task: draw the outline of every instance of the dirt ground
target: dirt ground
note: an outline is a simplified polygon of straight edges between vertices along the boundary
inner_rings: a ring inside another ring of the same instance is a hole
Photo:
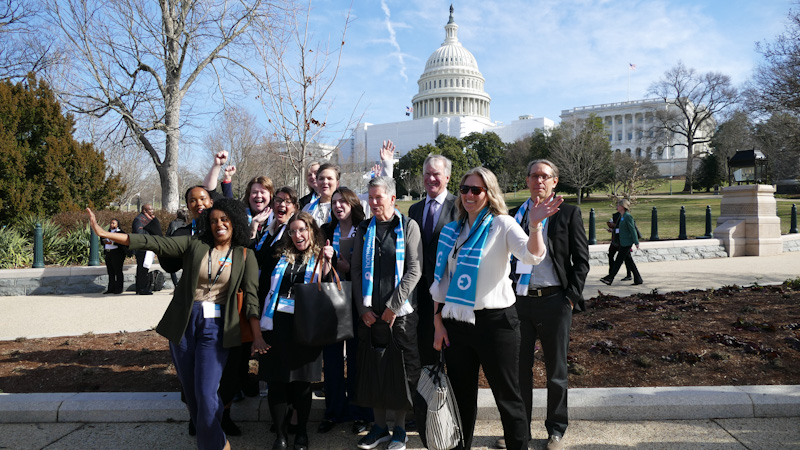
[[[587,302],[587,312],[574,315],[570,343],[570,387],[603,387],[800,384],[800,281],[779,286],[725,287],[711,291],[691,291],[662,294],[655,292],[622,298],[601,294]],[[0,392],[11,393],[59,392],[122,392],[126,391],[159,392],[180,390],[165,339],[152,331],[39,339],[20,339],[0,342]],[[541,351],[537,351],[537,363],[534,369],[536,387],[544,387],[544,367],[541,361]],[[254,360],[251,365],[254,374],[257,366]]]

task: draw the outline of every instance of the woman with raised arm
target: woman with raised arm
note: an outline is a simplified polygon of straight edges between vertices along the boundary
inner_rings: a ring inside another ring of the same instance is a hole
[[[170,340],[171,355],[184,391],[188,410],[197,430],[197,446],[201,449],[229,449],[230,445],[220,423],[224,408],[217,391],[230,348],[241,345],[241,326],[250,326],[255,336],[253,352],[264,353],[269,348],[260,336],[258,320],[259,316],[257,293],[257,262],[253,256],[247,257],[249,238],[246,215],[240,202],[221,198],[199,218],[204,224],[196,240],[189,236],[165,237],[107,232],[98,225],[94,213],[87,209],[92,229],[101,238],[136,249],[150,250],[162,255],[183,258],[183,275],[156,331]],[[242,310],[250,323],[240,323],[237,301],[237,292],[241,288],[243,295]]]
[[[477,409],[478,375],[481,365],[492,390],[502,421],[507,448],[516,450],[527,449],[529,427],[519,387],[519,366],[520,324],[514,304],[516,299],[510,277],[510,256],[514,254],[524,265],[540,264],[546,251],[541,233],[543,220],[556,212],[564,199],[557,197],[531,205],[528,213],[530,237],[509,214],[495,175],[486,168],[478,167],[466,172],[460,182],[460,196],[455,200],[460,218],[442,228],[438,244],[434,280],[430,290],[434,303],[434,348],[438,351],[445,349],[446,365],[462,422],[464,440],[462,448],[471,448]]]

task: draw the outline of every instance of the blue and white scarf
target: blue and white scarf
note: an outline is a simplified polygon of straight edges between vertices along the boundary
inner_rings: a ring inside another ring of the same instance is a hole
[[[339,254],[340,250],[340,244],[341,232],[340,228],[341,228],[339,223],[338,222],[334,230],[333,236],[333,240],[332,245],[336,254]]]
[[[279,298],[279,294],[280,288],[285,271],[288,265],[288,261],[285,255],[282,255],[271,276],[271,288],[266,298],[264,311],[260,320],[260,330],[272,330],[274,315]],[[315,262],[313,254],[306,265],[304,283],[313,282],[312,278]]]
[[[446,296],[443,315],[465,322],[475,323],[474,310],[479,267],[483,255],[483,251],[494,216],[490,213],[488,208],[484,208],[474,222],[467,238],[458,252],[455,270],[450,280]],[[466,220],[461,220],[448,223],[442,230],[439,239],[434,276],[434,282],[431,288],[432,292],[438,289],[438,285],[441,281],[447,269],[449,256],[455,245]]]
[[[372,307],[372,299],[374,288],[374,282],[373,278],[375,259],[376,229],[376,218],[373,216],[367,228],[362,254],[362,260],[364,263],[362,270],[362,293],[363,305],[366,307]],[[404,271],[405,251],[405,247],[403,223],[403,217],[399,211],[395,208],[395,214],[398,218],[399,222],[394,231],[396,235],[395,268],[395,288],[400,284]],[[408,299],[405,299],[400,310],[396,312],[398,316],[402,316],[412,313],[413,309]]]
[[[521,274],[517,283],[516,293],[521,296],[523,295],[527,295],[529,288],[531,277],[531,273],[524,274]],[[517,223],[521,225],[525,217],[525,216],[533,201],[529,198],[526,202],[523,203],[515,215],[514,218]],[[542,220],[542,227],[546,224],[547,219]],[[512,256],[512,261],[517,258]],[[519,260],[517,259],[517,263],[519,264]]]
[[[310,201],[308,205],[308,209],[307,211],[312,214],[319,205],[320,200],[320,196],[315,193],[313,193]]]

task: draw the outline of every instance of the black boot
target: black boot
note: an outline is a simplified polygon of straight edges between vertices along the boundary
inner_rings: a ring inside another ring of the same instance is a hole
[[[188,432],[190,436],[196,436],[197,433],[195,425],[191,419],[190,418],[188,425]]]
[[[230,416],[230,409],[223,409],[223,417],[221,422],[221,426],[226,435],[231,436],[241,436],[242,434],[240,429],[232,420]]]

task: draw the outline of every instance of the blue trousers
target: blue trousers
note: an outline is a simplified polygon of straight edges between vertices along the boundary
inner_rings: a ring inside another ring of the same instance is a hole
[[[370,408],[361,407],[350,403],[355,396],[357,377],[357,356],[358,338],[354,337],[345,341],[323,347],[323,367],[326,408],[324,418],[337,423],[355,420],[372,421],[372,412]],[[346,346],[347,355],[346,360],[348,378],[344,377],[345,359],[343,352]]]
[[[222,374],[229,352],[222,344],[223,332],[223,318],[204,319],[202,303],[194,302],[188,325],[183,337],[178,345],[170,342],[171,355],[186,398],[186,404],[197,431],[197,445],[199,449],[219,450],[224,447],[227,439],[221,426],[224,405],[218,391]]]

